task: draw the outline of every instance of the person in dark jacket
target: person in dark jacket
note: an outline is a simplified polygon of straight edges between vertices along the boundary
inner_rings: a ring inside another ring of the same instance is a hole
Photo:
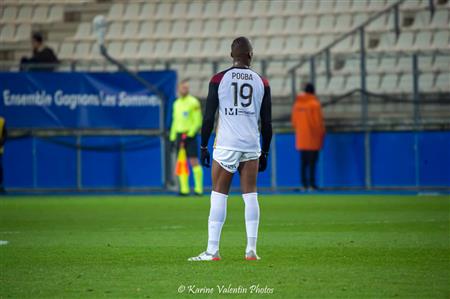
[[[44,43],[42,34],[38,32],[34,32],[31,37],[32,50],[32,54],[31,58],[23,57],[21,60],[21,64],[20,69],[23,71],[54,71],[56,67],[59,62],[57,57],[53,50],[49,47],[47,47]]]

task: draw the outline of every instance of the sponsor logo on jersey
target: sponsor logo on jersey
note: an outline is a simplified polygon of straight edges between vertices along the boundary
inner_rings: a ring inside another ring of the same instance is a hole
[[[243,109],[239,108],[228,108],[224,107],[225,115],[230,116],[242,115],[247,116],[251,116],[257,114],[253,111],[247,111]]]

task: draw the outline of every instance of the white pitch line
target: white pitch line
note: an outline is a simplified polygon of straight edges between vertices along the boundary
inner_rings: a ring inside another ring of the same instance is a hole
[[[7,245],[9,242],[5,240],[0,240],[0,246],[5,245]]]

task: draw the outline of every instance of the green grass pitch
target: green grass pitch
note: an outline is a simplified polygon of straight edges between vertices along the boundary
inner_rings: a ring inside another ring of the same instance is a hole
[[[188,263],[186,258],[204,251],[207,239],[208,197],[179,198],[170,196],[93,196],[5,197],[0,200],[0,239],[10,243],[0,246],[0,298],[206,298],[205,292],[213,292],[208,297],[323,298],[449,298],[450,274],[449,214],[450,198],[446,196],[325,195],[264,195],[260,196],[261,218],[258,251],[262,261],[250,262],[244,260],[245,241],[244,206],[240,195],[230,195],[227,218],[222,235],[221,249],[222,261],[207,263]],[[241,294],[219,294],[221,287],[223,291],[237,292]]]

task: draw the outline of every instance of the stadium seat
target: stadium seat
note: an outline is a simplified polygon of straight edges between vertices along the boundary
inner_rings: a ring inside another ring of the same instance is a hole
[[[220,26],[219,33],[221,36],[230,36],[234,35],[235,29],[235,21],[230,19],[225,19],[220,22]],[[225,2],[223,3],[227,3],[229,2]],[[216,34],[217,36],[217,31]]]
[[[318,50],[323,48],[327,46],[334,40],[335,36],[328,34],[326,35],[321,35],[319,39],[318,46]]]
[[[447,73],[450,69],[450,58],[448,55],[442,54],[437,54],[434,61],[432,69],[435,71],[439,71],[443,72],[447,71]]]
[[[325,90],[322,91],[323,94],[330,95],[335,95],[342,94],[342,90],[344,89],[344,79],[346,79],[342,76],[332,76],[325,89]]]
[[[180,2],[176,2],[173,7],[173,11],[171,15],[171,18],[176,19],[185,18],[188,8],[188,4],[186,0],[186,2],[178,1]]]
[[[368,4],[368,0],[353,0],[352,6],[351,10],[354,12],[366,12],[367,10]]]
[[[267,33],[267,29],[268,23],[267,19],[263,18],[259,18],[255,20],[254,20],[251,28],[251,32],[250,34],[254,36],[259,36],[264,34]]]
[[[200,54],[204,57],[207,57],[212,54],[217,53],[218,45],[218,40],[216,39],[206,39],[203,45],[202,54]],[[230,50],[229,51],[230,53]]]
[[[49,7],[45,5],[46,6],[37,6],[35,10],[34,11],[33,16],[31,22],[34,23],[45,23],[49,21],[48,15],[49,13]]]
[[[122,19],[122,16],[124,12],[124,5],[121,3],[114,3],[111,7],[108,14],[108,19],[111,20],[118,20]]]
[[[136,21],[130,21],[126,23],[125,24],[124,30],[122,36],[125,39],[129,39],[137,37],[139,34],[139,29],[140,23]]]
[[[154,36],[153,35],[154,27],[154,23],[150,21],[147,21],[142,23],[138,34],[138,38],[141,39],[149,39]]]
[[[434,91],[434,74],[432,73],[421,73],[419,76],[419,81],[418,79],[419,87],[419,92],[426,93],[430,93]]]
[[[324,0],[320,0],[317,8],[317,12],[329,15],[332,13],[336,4],[336,2],[334,1]],[[315,1],[309,1],[312,2],[317,2]],[[307,0],[306,2],[308,2]]]
[[[275,18],[271,18],[269,22],[268,31],[267,29],[268,34],[273,35],[277,35],[284,31],[284,18],[280,17],[273,17]]]
[[[383,93],[397,93],[399,92],[398,85],[398,76],[395,74],[386,74],[382,77],[379,90]]]
[[[429,27],[431,15],[429,11],[427,10],[423,10],[425,11],[419,11],[419,12],[415,14],[413,23],[411,27],[414,29],[420,30]]]
[[[439,92],[449,92],[450,90],[450,83],[449,85],[450,80],[450,76],[448,71],[443,72],[439,73],[436,79],[435,86],[435,90]]]
[[[284,1],[267,1],[268,3],[268,7],[266,11],[266,15],[275,16],[280,16],[284,15],[284,11],[286,2]],[[265,0],[261,0],[262,2],[266,2]],[[257,3],[253,6],[256,7]]]
[[[325,33],[333,32],[335,24],[335,20],[333,16],[331,15],[324,15],[320,17],[318,25],[318,32]]]
[[[144,59],[153,58],[154,42],[149,41],[145,41],[140,43],[137,54],[138,59]]]
[[[430,27],[436,29],[447,29],[448,31],[449,25],[449,11],[445,9],[441,10],[438,10],[434,13],[433,18],[430,24]]]
[[[73,56],[75,45],[73,42],[65,41],[67,42],[62,43],[60,49],[59,48],[58,58],[64,60],[69,60],[73,59]]]
[[[237,21],[235,32],[235,35],[238,36],[244,35],[249,32],[252,25],[252,21],[251,19],[243,18]]]
[[[74,39],[77,40],[89,40],[94,38],[93,34],[92,33],[92,27],[90,22],[85,22],[79,24],[76,32],[74,36]]]
[[[90,59],[91,57],[91,46],[92,46],[90,42],[78,42],[75,46],[74,56],[72,56],[76,59]],[[111,49],[108,50],[111,51]]]
[[[3,23],[11,23],[15,21],[17,17],[18,9],[18,7],[16,6],[7,6],[3,9],[3,13],[0,22]]]
[[[388,32],[384,33],[383,33],[380,38],[379,43],[376,49],[377,51],[381,51],[383,52],[388,51],[393,48],[396,42],[396,38],[394,33]]]
[[[276,77],[272,79],[271,80],[270,82],[271,90],[273,93],[281,96],[286,96],[288,95],[288,91],[286,83],[286,80],[282,77]]]
[[[303,1],[301,9],[301,13],[304,15],[308,15],[317,11],[317,3],[320,1]]]
[[[159,2],[156,9],[156,15],[158,19],[169,19],[172,13],[172,3],[168,2]]]
[[[359,75],[350,75],[349,77],[348,75],[345,81],[345,87],[343,91],[343,93],[351,92],[352,91],[358,89],[360,89],[361,83],[361,79]]]
[[[22,6],[19,11],[16,21],[20,23],[21,22],[28,22],[32,19],[33,7],[29,6]]]
[[[397,65],[397,58],[393,56],[382,56],[380,62],[378,69],[381,72],[388,72],[394,68],[395,69]]]
[[[137,41],[129,41],[124,44],[122,54],[122,58],[125,59],[134,60],[138,54],[139,44]]]
[[[302,42],[302,46],[300,50],[302,54],[309,54],[314,52],[317,51],[318,41],[318,37],[315,35],[311,35],[307,36],[304,36]]]
[[[285,29],[284,32],[290,34],[290,33],[294,34],[298,34],[300,32],[301,24],[301,19],[297,17],[288,17],[286,21]]]
[[[379,61],[378,57],[365,56],[367,57],[366,62],[366,69],[367,73],[375,73],[378,71],[379,65]]]
[[[140,12],[141,8],[141,4],[139,3],[127,3],[123,17],[123,19],[130,20],[137,20],[139,17]]]
[[[412,32],[402,32],[399,37],[395,45],[395,48],[393,49],[400,51],[410,51],[413,49],[414,39],[414,35],[416,35]]]
[[[187,25],[187,29],[185,35],[185,36],[190,37],[197,37],[202,33],[203,29],[203,22],[200,20],[190,20]]]
[[[168,21],[164,20],[165,21],[159,21],[156,23],[156,27],[153,34],[154,36],[159,38],[166,37],[170,35],[171,23],[172,22]]]
[[[284,11],[284,15],[293,15],[297,16],[300,14],[301,10],[302,2],[300,1],[286,1]],[[275,1],[270,1],[273,2],[277,2]]]
[[[219,6],[220,2],[216,1],[209,1],[205,3],[204,13],[204,17],[208,18],[217,17],[219,14]]]
[[[386,2],[383,0],[368,0],[368,4],[367,9],[373,11],[379,11],[386,7]]]
[[[15,40],[15,29],[16,31],[15,25],[11,24],[7,24],[0,27],[1,31],[0,32],[0,41],[5,42],[11,42]]]
[[[258,17],[271,15],[274,14],[274,11],[269,10],[277,7],[276,5],[272,6],[270,6],[270,1],[260,0],[254,0],[253,3],[253,8],[251,14],[253,16],[258,16]],[[284,3],[278,3],[279,5],[278,4],[279,9],[276,11],[280,12],[282,9],[282,4]]]
[[[416,36],[413,48],[415,50],[428,50],[432,40],[432,32],[428,31],[424,31],[422,32],[418,32],[416,35]]]
[[[395,68],[395,71],[406,72],[412,72],[412,56],[410,55],[401,55],[398,59],[397,64]]]
[[[49,22],[54,22],[63,21],[64,15],[64,10],[62,6],[60,5],[55,5],[50,8],[49,17]]]
[[[433,64],[434,56],[429,54],[426,54],[422,55],[418,55],[418,67],[421,73],[422,72],[429,72],[433,70]],[[450,69],[450,64],[449,67]]]
[[[428,0],[408,0],[410,1],[406,1],[401,5],[402,10],[414,10],[425,7],[428,3]]]
[[[193,40],[189,40],[187,45],[186,52],[186,56],[189,57],[195,57],[193,58],[201,57],[202,51],[202,41],[198,39],[191,39]]]
[[[106,39],[111,40],[117,39],[121,38],[123,29],[123,23],[119,22],[114,22],[108,26],[108,29],[106,35]]]
[[[233,1],[223,1],[221,4],[220,13],[220,17],[231,17],[235,16],[235,2]]]
[[[412,93],[413,89],[413,84],[412,75],[411,73],[408,73],[401,75],[398,85],[398,90],[402,93]]]
[[[265,38],[260,37],[258,38],[254,38],[252,41],[253,47],[255,52],[259,54],[256,55],[262,55],[260,56],[267,55],[267,39]],[[230,49],[229,47],[228,45],[228,49]],[[229,45],[231,44],[230,42]]]
[[[216,35],[219,31],[219,21],[215,19],[210,19],[205,22],[203,29],[203,36],[208,37],[212,37]]]
[[[172,26],[170,35],[172,38],[181,37],[185,36],[186,28],[187,28],[187,24],[185,20],[176,20],[176,21],[172,23]],[[181,3],[176,3],[179,4]]]
[[[146,21],[156,14],[156,4],[151,2],[149,3],[144,3],[141,10],[139,15],[139,19],[142,20]]]
[[[348,52],[352,51],[352,47],[354,38],[353,36],[349,36],[347,37],[336,44],[331,50],[331,52],[335,53],[339,53]]]
[[[252,1],[250,0],[240,0],[242,1],[237,1],[235,10],[236,8],[235,16],[238,17],[246,17],[250,15],[252,8]]]
[[[169,42],[170,41],[162,40],[156,43],[155,42],[154,54],[154,58],[162,58],[166,57],[167,53],[169,53],[170,47],[171,46]]]
[[[440,31],[434,32],[433,42],[431,46],[432,48],[437,49],[449,49],[449,31],[447,30],[445,31]]]
[[[345,32],[351,29],[351,20],[352,22],[351,15],[349,14],[341,14],[337,16],[336,23],[334,27],[334,31],[339,33],[344,32]]]
[[[319,76],[317,77],[316,78],[315,86],[316,88],[316,93],[319,95],[324,95],[328,84],[328,81],[326,77],[324,76]],[[300,82],[302,82],[301,80]]]
[[[350,12],[352,5],[352,0],[340,0],[335,3],[335,5],[334,9],[335,13],[346,13]]]
[[[109,53],[112,57],[121,58],[123,45],[123,42],[115,41],[114,41],[108,44],[108,51]]]
[[[303,20],[301,27],[301,32],[309,34],[313,33],[317,31],[318,20],[316,16],[307,15]],[[312,2],[314,2],[313,0]]]
[[[274,37],[269,40],[269,44],[267,50],[267,54],[272,55],[278,55],[278,54],[283,52],[285,39],[281,37]]]
[[[199,1],[195,1],[190,3],[187,11],[187,17],[194,20],[197,19],[203,15],[204,3]]]
[[[353,17],[352,24],[353,28],[358,26],[365,22],[368,18],[370,16],[366,13],[356,13],[358,14],[354,14]]]
[[[31,33],[31,25],[29,24],[19,24],[17,28],[15,38],[16,41],[26,41],[30,39]]]
[[[378,92],[380,80],[380,76],[377,74],[369,74],[366,78],[366,89],[371,92],[376,93]]]

